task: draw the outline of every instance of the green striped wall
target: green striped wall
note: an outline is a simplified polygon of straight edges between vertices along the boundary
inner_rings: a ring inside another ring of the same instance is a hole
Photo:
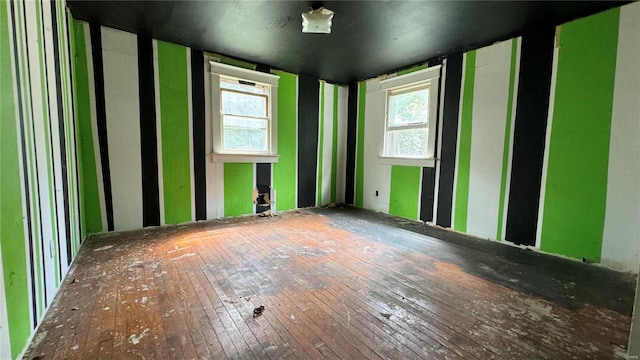
[[[2,258],[2,273],[5,287],[0,294],[4,294],[8,317],[7,322],[10,333],[11,356],[16,357],[20,352],[31,332],[31,328],[29,316],[30,310],[29,290],[28,283],[29,279],[23,218],[24,214],[22,206],[23,202],[20,158],[21,154],[19,141],[20,135],[16,122],[17,110],[15,106],[17,95],[14,91],[15,74],[12,65],[14,60],[11,56],[11,40],[9,32],[9,18],[7,6],[3,2],[0,6],[0,76],[3,80],[0,84],[0,156],[1,169],[0,174],[0,183],[2,190],[0,194],[0,243]]]
[[[566,24],[561,26],[553,115],[551,128],[543,219],[540,247],[543,251],[600,262],[606,204],[607,172],[617,48],[618,26],[620,9],[616,8],[593,16]]]
[[[204,166],[206,188],[205,213],[207,218],[253,214],[255,210],[250,198],[251,190],[256,184],[258,173],[254,163],[217,163],[211,159],[211,140],[215,129],[211,129],[211,118],[205,118],[205,165],[194,164],[193,148],[202,144],[202,137],[193,137],[189,108],[198,106],[195,95],[190,99],[191,86],[194,80],[191,59],[194,53],[189,48],[154,40],[156,56],[156,89],[143,88],[146,97],[151,90],[155,92],[158,141],[159,201],[162,225],[194,220],[193,208],[202,205],[201,199],[194,199],[195,189],[190,188],[196,183],[194,166]],[[94,128],[96,109],[91,106],[91,101],[115,104],[112,99],[93,99],[92,76],[103,69],[93,69],[91,59],[92,51],[89,40],[91,36],[86,23],[76,21],[75,32],[77,77],[75,85],[78,89],[77,104],[81,137],[82,170],[83,202],[86,211],[87,233],[106,231],[105,221],[108,217],[105,204],[106,200],[100,161],[104,154],[99,154],[98,140]],[[274,69],[273,74],[279,76],[278,93],[278,162],[267,166],[261,165],[261,175],[270,167],[271,182],[276,194],[276,211],[296,209],[299,195],[297,186],[298,174],[298,76]],[[322,157],[317,159],[317,164],[323,168],[315,179],[315,198],[326,204],[330,198],[337,198],[339,169],[343,154],[338,154],[339,142],[335,134],[347,115],[338,114],[338,102],[346,104],[346,93],[339,95],[339,87],[320,81],[318,86],[336,91],[323,93],[323,102],[333,101],[333,108],[323,106],[318,116],[324,115],[318,130]],[[209,60],[255,70],[257,65],[216,54],[206,53],[204,67],[205,96],[210,96],[208,65]],[[137,181],[125,182],[119,177],[128,172],[111,170],[108,180],[137,195],[140,191]],[[132,34],[102,27],[102,34],[109,34],[110,45],[117,44],[119,36],[132,42]],[[137,205],[125,210],[120,200],[120,208],[114,206],[113,211],[130,211],[132,217],[140,217]],[[103,68],[112,68],[119,55],[110,51]],[[114,142],[113,130],[119,130],[112,125],[107,142]],[[132,144],[130,152],[137,153],[141,144]],[[123,104],[128,109],[137,109],[137,104]],[[126,114],[135,120],[134,110]],[[127,69],[133,75],[138,69]],[[110,154],[114,148],[108,144]],[[132,97],[132,102],[141,100]]]
[[[392,165],[391,168],[389,214],[390,214],[414,220],[419,220],[419,204],[421,184],[421,178],[422,168],[415,166],[406,166]]]
[[[464,54],[463,87],[461,94],[461,109],[458,138],[457,165],[457,170],[455,192],[455,198],[453,222],[453,228],[458,231],[462,232],[466,232],[467,224],[467,211],[469,191],[469,181],[471,150],[471,142],[473,99],[476,51],[471,51]]]
[[[365,117],[366,81],[359,82],[358,92],[357,137],[357,145],[355,181],[355,206],[363,207],[363,203],[364,173],[364,154],[365,140],[364,136],[365,130]]]
[[[333,115],[332,143],[332,162],[331,171],[332,175],[331,182],[331,191],[330,202],[335,204],[337,197],[337,179],[338,157],[338,129],[339,123],[338,114],[339,90],[338,86],[334,86],[333,99],[333,107],[332,111]]]
[[[326,82],[321,80],[320,85],[320,101],[319,106],[320,110],[319,121],[318,153],[318,170],[317,175],[316,198],[317,196],[316,205],[322,205],[322,199],[323,195],[322,192],[323,188],[322,183],[323,171],[323,166],[324,138],[325,116],[325,90]]]
[[[224,217],[249,214],[253,213],[253,205],[251,201],[251,192],[247,190],[254,188],[254,165],[246,163],[224,163]]]
[[[74,87],[75,111],[77,118],[78,146],[78,152],[80,175],[80,202],[83,216],[81,218],[83,237],[87,234],[98,233],[104,231],[102,220],[99,192],[96,157],[94,143],[98,139],[94,139],[92,127],[92,112],[90,98],[89,67],[86,44],[89,34],[85,34],[84,23],[73,21],[73,28],[74,40],[72,50],[74,57],[73,65],[74,75]]]
[[[276,192],[277,211],[284,211],[296,208],[296,190],[297,144],[297,76],[293,74],[280,71],[273,71],[274,74],[280,76],[278,87],[278,151],[279,159],[278,163],[273,164],[273,186]]]
[[[4,286],[0,293],[6,305],[8,336],[0,338],[0,358],[18,358],[25,348],[34,328],[42,318],[69,268],[68,263],[77,252],[81,239],[81,231],[77,176],[79,166],[76,162],[76,126],[71,85],[72,60],[68,50],[71,44],[67,32],[67,13],[63,2],[38,1],[34,2],[16,1],[0,3],[0,73],[3,79],[0,85],[0,155],[1,159],[0,228],[1,266]],[[63,176],[62,160],[66,163],[67,177]],[[4,319],[0,315],[0,326],[5,326]],[[43,250],[42,234],[46,236]],[[68,207],[68,218],[65,209],[65,202]],[[62,139],[66,150],[62,152]],[[65,187],[69,190],[65,193],[61,190]],[[55,58],[55,47],[59,57]],[[55,17],[57,27],[53,27]]]
[[[162,170],[165,224],[173,224],[191,221],[191,165],[190,156],[189,97],[187,63],[188,48],[161,41],[157,41],[159,98],[162,153]]]
[[[496,240],[502,240],[503,223],[505,215],[505,198],[507,187],[507,182],[509,166],[509,155],[511,143],[511,125],[514,108],[515,95],[514,90],[516,79],[518,41],[512,41],[511,54],[510,74],[508,98],[506,124],[505,128],[503,153],[502,162],[502,171],[500,193],[497,233]]]

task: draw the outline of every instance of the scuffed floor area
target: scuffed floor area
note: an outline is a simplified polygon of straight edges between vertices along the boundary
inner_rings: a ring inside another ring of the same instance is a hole
[[[87,239],[24,358],[31,359],[272,359],[280,358],[429,359],[594,359],[625,358],[635,284],[635,276],[469,237],[362,210],[336,208],[293,211],[270,218],[247,217],[97,236]]]

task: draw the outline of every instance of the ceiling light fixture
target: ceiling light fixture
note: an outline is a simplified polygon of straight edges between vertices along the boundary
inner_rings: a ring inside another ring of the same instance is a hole
[[[334,12],[330,10],[323,7],[318,8],[309,12],[302,13],[302,33],[320,33],[327,34],[331,33],[332,20]]]

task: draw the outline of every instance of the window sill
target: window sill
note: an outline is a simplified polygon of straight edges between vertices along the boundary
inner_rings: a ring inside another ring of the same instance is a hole
[[[264,155],[242,154],[226,154],[210,153],[209,156],[211,162],[216,163],[278,163],[278,155]]]
[[[436,159],[434,158],[429,158],[425,159],[421,158],[409,158],[391,157],[379,156],[378,159],[379,164],[388,165],[416,166],[423,167],[435,167],[435,163]]]

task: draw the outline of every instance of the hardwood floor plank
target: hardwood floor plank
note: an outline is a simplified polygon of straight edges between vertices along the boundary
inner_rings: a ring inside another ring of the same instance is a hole
[[[603,269],[579,267],[599,282],[592,284],[566,272],[574,266],[561,259],[494,247],[493,243],[440,240],[411,231],[413,224],[359,210],[317,209],[292,211],[273,218],[243,217],[101,235],[86,240],[24,357],[63,359],[330,359],[515,359],[624,358],[631,318],[632,282],[626,276]],[[605,284],[622,291],[608,295]],[[264,312],[254,318],[254,309],[265,305]],[[549,287],[549,296],[534,287]],[[550,267],[563,270],[552,274]]]

